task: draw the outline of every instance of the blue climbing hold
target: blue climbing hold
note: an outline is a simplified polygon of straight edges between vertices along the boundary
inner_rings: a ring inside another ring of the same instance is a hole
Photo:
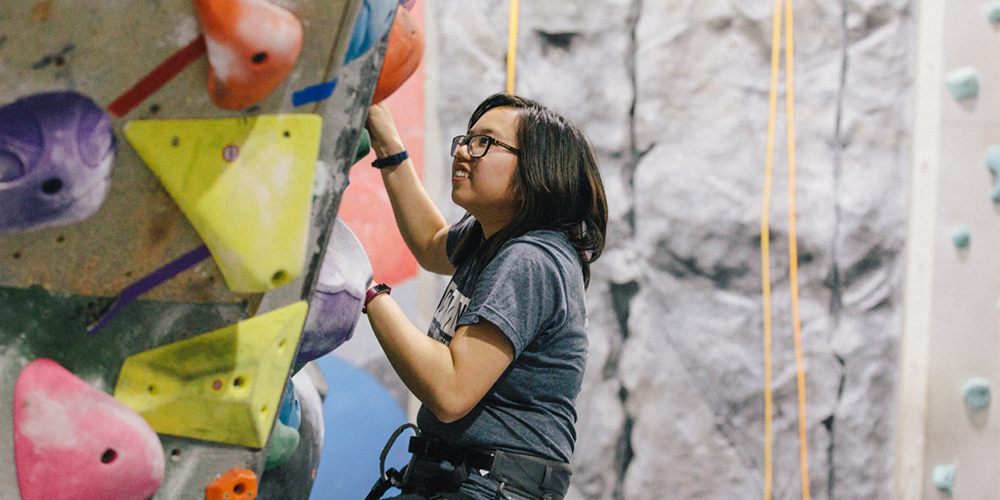
[[[961,225],[953,228],[951,234],[952,243],[958,248],[967,248],[971,242],[971,229],[967,226]]]
[[[364,54],[382,38],[392,25],[393,16],[398,3],[391,0],[364,0],[355,23],[350,42],[345,58],[345,64],[350,62]]]
[[[985,409],[989,406],[991,397],[991,386],[989,380],[982,377],[973,377],[964,384],[962,390],[963,398],[970,407],[977,410]]]
[[[293,382],[290,378],[283,394],[281,405],[279,409],[279,421],[284,425],[295,430],[299,429],[301,422],[301,411],[298,397]]]
[[[932,483],[941,491],[951,495],[953,492],[957,467],[951,464],[944,465],[939,465],[935,466],[932,472]]]
[[[37,94],[23,98],[0,108],[0,235],[77,222],[88,218],[100,208],[110,189],[110,175],[116,149],[116,141],[109,116],[91,99],[78,93],[65,91]]]
[[[1000,145],[993,145],[988,148],[985,155],[985,161],[987,166],[994,176],[995,182],[991,192],[991,198],[996,203],[1000,203]]]
[[[983,5],[983,12],[989,21],[995,24],[1000,24],[1000,0],[993,0]]]
[[[971,66],[967,66],[952,71],[946,75],[946,85],[953,96],[957,100],[962,100],[974,98],[978,95],[979,85],[979,77],[976,68]]]

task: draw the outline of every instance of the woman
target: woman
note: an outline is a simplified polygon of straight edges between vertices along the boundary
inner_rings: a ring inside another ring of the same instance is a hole
[[[452,141],[452,200],[468,212],[460,222],[450,227],[423,188],[386,108],[382,104],[371,107],[367,125],[399,230],[420,265],[431,272],[454,275],[439,304],[427,335],[412,325],[381,284],[371,288],[366,299],[366,312],[377,338],[396,372],[422,404],[417,420],[421,436],[410,440],[414,454],[400,498],[497,499],[562,499],[569,482],[569,462],[575,446],[575,400],[580,388],[587,357],[585,290],[590,275],[589,264],[599,257],[604,247],[607,206],[599,171],[588,141],[580,130],[533,100],[498,93],[486,99],[471,116],[467,133]]]

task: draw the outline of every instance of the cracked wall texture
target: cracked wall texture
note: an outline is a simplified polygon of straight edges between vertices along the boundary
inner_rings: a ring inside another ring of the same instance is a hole
[[[608,250],[596,264],[588,295],[591,343],[586,385],[579,401],[578,442],[570,500],[761,498],[764,479],[764,421],[760,221],[765,159],[773,2],[759,0],[700,2],[689,0],[550,1],[521,3],[517,92],[547,104],[583,127],[597,150],[610,203]],[[814,499],[888,499],[891,491],[892,452],[909,152],[914,19],[908,0],[808,1],[795,2],[795,68],[799,281],[806,376],[810,487]],[[483,0],[437,0],[427,5],[438,27],[439,116],[446,139],[464,132],[467,117],[482,98],[504,88],[508,4]],[[788,263],[788,184],[782,85],[771,223],[771,266],[774,312],[774,499],[800,498],[798,416]]]

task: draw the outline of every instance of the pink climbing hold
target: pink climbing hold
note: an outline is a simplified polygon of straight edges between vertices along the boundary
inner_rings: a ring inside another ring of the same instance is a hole
[[[14,388],[13,409],[14,453],[20,495],[23,500],[60,500],[67,499],[118,500],[141,500],[149,498],[158,490],[163,480],[165,462],[162,446],[155,432],[142,417],[109,395],[90,386],[54,361],[45,358],[32,361],[19,375]]]
[[[210,69],[208,88],[211,99],[218,107],[229,110],[245,109],[266,98],[292,71],[300,54],[303,41],[303,28],[297,17],[287,10],[261,0],[194,0],[205,38]]]

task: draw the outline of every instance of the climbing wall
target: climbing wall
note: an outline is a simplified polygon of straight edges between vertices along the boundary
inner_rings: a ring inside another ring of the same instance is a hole
[[[1000,2],[950,2],[927,0],[920,2],[913,163],[908,238],[904,330],[902,343],[896,475],[896,499],[995,498],[1000,494],[1000,422],[993,393],[1000,382],[1000,194],[1000,57]]]
[[[257,498],[307,498],[324,434],[319,400],[326,383],[308,363],[350,338],[372,271],[360,243],[335,215],[349,169],[359,154],[364,119],[376,87],[398,2],[380,0],[286,1],[208,0],[127,1],[46,0],[0,3],[0,402],[0,444],[0,499],[104,498],[169,499]]]

